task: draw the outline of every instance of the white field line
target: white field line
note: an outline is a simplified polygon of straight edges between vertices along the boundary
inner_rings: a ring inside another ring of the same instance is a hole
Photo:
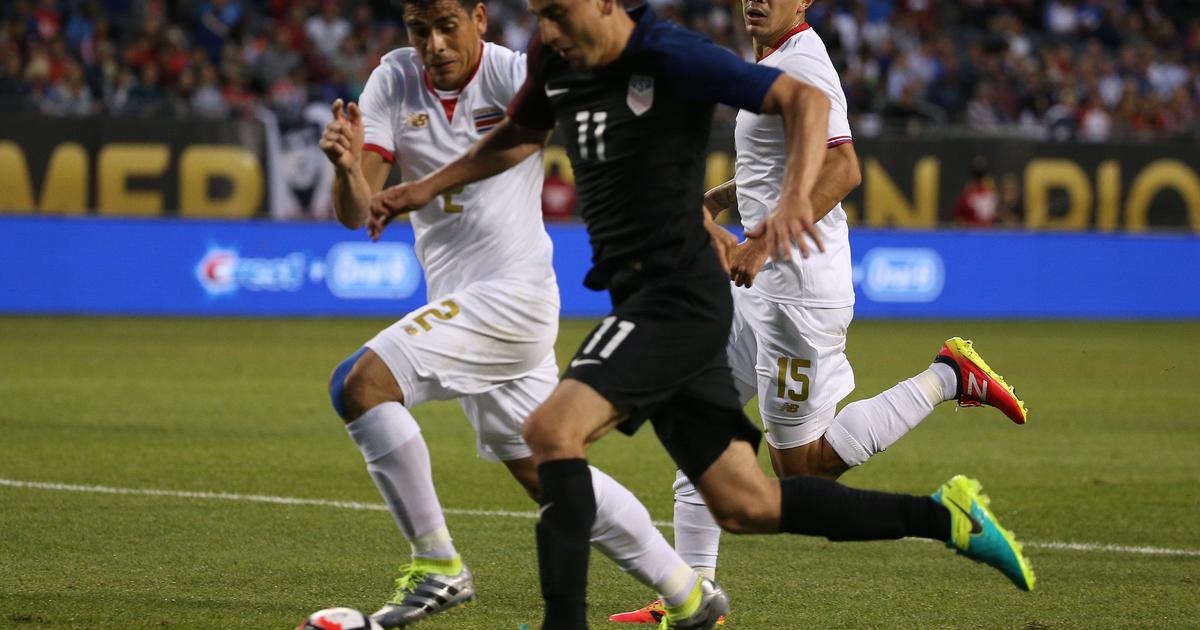
[[[387,511],[387,507],[383,504],[263,495],[255,495],[220,492],[184,491],[143,488],[130,488],[27,481],[0,478],[0,487],[76,492],[83,493],[164,497],[170,498],[235,501],[295,506],[310,506],[372,511]],[[1096,553],[1200,557],[1200,549],[1188,549],[1096,543],[1077,543],[1058,541],[1025,542],[1026,548],[1033,548]],[[536,520],[537,512],[496,510],[444,508],[444,512],[451,515],[512,518]],[[671,521],[653,521],[654,525],[660,527],[672,527]]]

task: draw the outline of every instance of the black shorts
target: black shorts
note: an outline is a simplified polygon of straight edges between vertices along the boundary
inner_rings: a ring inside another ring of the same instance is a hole
[[[628,416],[617,428],[631,435],[649,418],[657,435],[681,470],[695,481],[735,439],[747,440],[757,451],[762,432],[750,422],[742,410],[725,351],[731,325],[733,308],[728,279],[708,247],[689,268],[646,279],[644,273],[615,276],[611,289],[615,309],[587,336],[563,376],[586,383]]]

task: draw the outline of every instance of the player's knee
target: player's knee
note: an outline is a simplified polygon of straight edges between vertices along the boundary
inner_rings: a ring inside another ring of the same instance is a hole
[[[572,452],[583,445],[567,429],[570,424],[562,422],[555,418],[546,410],[540,407],[531,414],[522,427],[522,436],[537,460],[542,461],[561,458],[564,453]]]
[[[390,389],[384,384],[384,378],[379,374],[388,370],[374,354],[367,354],[368,349],[364,347],[342,361],[334,370],[330,378],[329,388],[331,404],[344,422],[351,422],[376,405],[390,401],[403,402],[403,397],[396,386]]]

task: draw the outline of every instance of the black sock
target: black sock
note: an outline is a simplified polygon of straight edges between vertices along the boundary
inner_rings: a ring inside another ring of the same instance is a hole
[[[780,480],[782,500],[780,528],[782,532],[825,537],[833,541],[856,541],[897,539],[908,536],[928,538],[944,542],[950,539],[950,516],[946,508],[928,497],[854,489],[825,478],[798,476]]]
[[[590,470],[585,459],[567,459],[543,462],[538,468],[540,488],[540,518],[536,528],[540,576],[545,608],[542,630],[586,630],[586,593],[590,534],[595,518],[596,505]]]

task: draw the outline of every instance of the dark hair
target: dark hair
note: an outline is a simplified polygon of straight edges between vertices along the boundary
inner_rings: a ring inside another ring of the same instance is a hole
[[[397,0],[400,5],[401,13],[408,7],[411,6],[415,9],[421,11],[430,10],[442,0]],[[475,7],[480,4],[483,0],[456,0],[467,14],[471,14]]]

